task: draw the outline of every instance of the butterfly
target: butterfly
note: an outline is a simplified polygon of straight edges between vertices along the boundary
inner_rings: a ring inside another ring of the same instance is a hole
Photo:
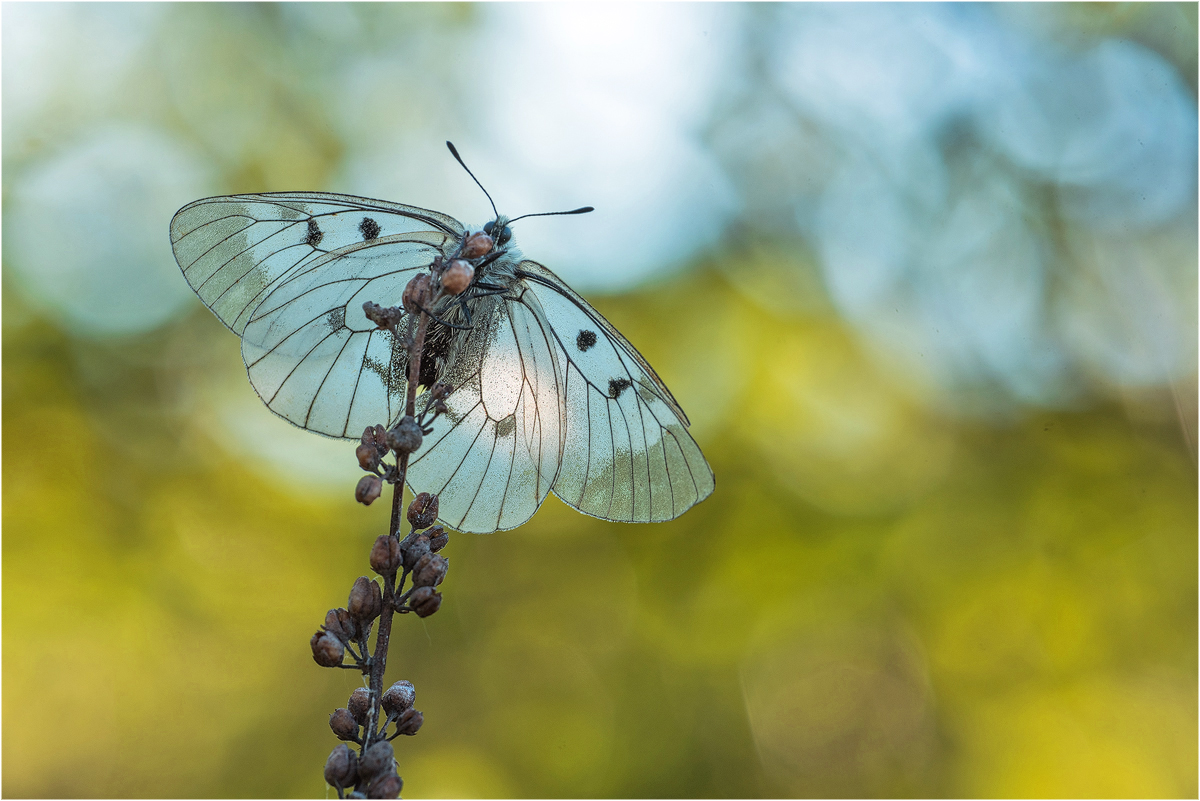
[[[214,197],[195,201],[176,212],[170,227],[174,255],[188,283],[216,317],[241,338],[241,350],[252,387],[272,412],[301,428],[332,438],[357,439],[366,426],[395,423],[404,412],[409,353],[396,336],[367,319],[362,304],[397,305],[410,278],[458,252],[465,239],[480,230],[492,237],[494,248],[480,263],[466,291],[432,310],[420,372],[424,399],[436,381],[454,388],[409,466],[407,481],[414,489],[439,495],[439,521],[459,531],[483,533],[514,528],[530,519],[550,492],[585,514],[612,521],[643,522],[672,520],[713,492],[715,476],[688,430],[688,417],[647,361],[606,319],[545,266],[524,258],[514,243],[510,219],[500,214],[476,230],[443,213],[380,200],[320,192],[282,192]]]

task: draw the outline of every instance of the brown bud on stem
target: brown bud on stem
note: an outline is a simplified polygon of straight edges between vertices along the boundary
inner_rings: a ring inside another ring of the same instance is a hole
[[[369,689],[362,687],[355,689],[348,701],[347,709],[359,725],[366,725],[371,706],[370,693]]]
[[[412,416],[404,416],[395,427],[387,432],[387,446],[402,455],[411,453],[420,448],[423,438],[421,428]]]
[[[494,240],[487,234],[481,232],[472,235],[468,237],[463,246],[461,253],[462,257],[468,259],[474,259],[482,257],[491,251],[494,245]]]
[[[395,328],[403,318],[403,311],[396,307],[383,307],[373,302],[368,301],[363,304],[364,315],[380,329]]]
[[[347,609],[354,620],[362,626],[378,617],[382,609],[382,593],[379,585],[364,576],[360,576],[356,581],[350,593]]]
[[[313,635],[310,641],[313,657],[317,664],[326,667],[335,667],[341,665],[345,654],[345,649],[341,640],[331,632],[318,632]]]
[[[433,525],[437,518],[438,512],[438,497],[429,493],[423,492],[418,494],[410,504],[407,511],[407,518],[411,526],[415,529],[423,529]]]
[[[397,714],[413,707],[415,699],[415,689],[412,683],[406,680],[394,682],[382,696],[382,707],[389,714]]]
[[[396,725],[396,734],[410,736],[415,735],[423,723],[423,714],[415,709],[408,709],[399,718]]]
[[[398,798],[402,789],[403,783],[402,779],[397,775],[388,775],[380,778],[370,784],[367,791],[367,799],[394,799]]]
[[[358,781],[358,756],[342,742],[331,753],[327,761],[324,772],[325,782],[339,790],[353,785]]]
[[[421,586],[412,591],[408,599],[408,605],[419,617],[424,618],[436,613],[441,606],[442,595],[428,586]]]
[[[378,476],[372,475],[362,476],[357,485],[355,492],[355,497],[357,501],[365,505],[369,505],[380,496],[382,489],[382,481]]]
[[[379,467],[380,461],[379,453],[373,445],[360,444],[356,449],[356,456],[362,469],[368,471],[374,471]]]
[[[386,431],[382,425],[376,425],[367,427],[360,439],[361,444],[374,446],[378,451],[381,456],[387,451],[386,440]]]
[[[402,295],[402,303],[405,310],[412,314],[420,313],[420,307],[428,305],[431,292],[431,283],[428,273],[420,273],[410,280]]]
[[[429,553],[421,557],[413,569],[413,581],[415,587],[433,587],[439,585],[444,578],[448,569],[448,560],[439,554]]]
[[[443,527],[439,525],[435,525],[424,532],[430,539],[429,547],[432,552],[438,552],[448,544],[448,536]]]
[[[340,627],[346,635],[347,639],[352,640],[358,637],[359,628],[347,610],[343,608],[339,608],[335,610]]]
[[[422,532],[412,531],[401,544],[403,566],[408,570],[412,570],[423,556],[430,552],[430,539]]]
[[[330,717],[329,722],[331,729],[339,739],[343,740],[354,741],[358,741],[358,725],[349,711],[344,708],[338,708]]]
[[[382,575],[394,574],[402,563],[402,557],[399,538],[391,535],[382,535],[377,538],[370,555],[370,564],[373,570]]]
[[[389,775],[394,772],[394,750],[391,744],[384,739],[370,746],[361,758],[359,766],[360,777],[368,781],[374,781],[377,777]]]
[[[349,633],[344,630],[340,622],[338,615],[338,610],[329,610],[324,621],[324,630],[344,642],[350,639]]]
[[[457,259],[450,262],[441,277],[441,284],[444,291],[452,295],[458,295],[465,291],[470,285],[475,273],[474,268],[466,261]]]

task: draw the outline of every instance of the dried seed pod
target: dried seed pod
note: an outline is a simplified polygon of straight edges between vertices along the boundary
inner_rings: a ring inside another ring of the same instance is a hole
[[[358,781],[358,756],[344,743],[340,743],[331,753],[327,761],[324,771],[325,782],[339,790],[353,785]]]
[[[368,471],[374,471],[379,467],[380,461],[380,455],[373,444],[360,444],[356,449],[356,456],[362,469]]]
[[[466,261],[457,259],[450,262],[441,277],[441,284],[444,291],[449,294],[454,295],[462,294],[470,285],[475,273],[474,268]]]
[[[382,740],[370,746],[361,758],[359,766],[360,778],[372,781],[378,777],[392,774],[394,770],[394,750],[390,742]]]
[[[324,621],[324,630],[344,642],[350,639],[348,633],[343,629],[338,616],[338,610],[329,610]]]
[[[408,570],[413,570],[421,558],[430,552],[430,538],[423,533],[414,531],[408,535],[401,544],[403,567]]]
[[[413,578],[414,586],[419,587],[427,586],[432,587],[439,585],[444,578],[448,569],[448,560],[439,554],[429,553],[420,558],[413,570]]]
[[[371,707],[370,691],[366,688],[360,687],[355,689],[348,701],[347,709],[359,725],[366,725]]]
[[[345,650],[343,643],[337,636],[330,632],[317,631],[310,640],[310,644],[314,660],[320,665],[326,667],[335,667],[341,664],[344,658]]]
[[[428,306],[431,289],[430,279],[428,273],[420,273],[410,280],[403,293],[402,298],[403,308],[411,314],[417,314],[420,310],[420,306]]]
[[[461,252],[462,257],[468,259],[474,259],[482,257],[491,251],[494,245],[494,240],[488,235],[484,233],[477,233],[468,237]]]
[[[412,683],[406,680],[394,682],[382,696],[382,707],[389,714],[399,713],[411,708],[415,700],[415,689]]]
[[[352,617],[346,609],[339,607],[336,611],[339,624],[345,633],[348,640],[353,640],[359,635],[359,628]]]
[[[411,453],[420,448],[423,438],[421,428],[412,416],[404,416],[395,427],[387,432],[387,446],[402,455]]]
[[[382,491],[382,481],[378,476],[372,475],[362,476],[357,485],[355,492],[355,497],[357,501],[365,505],[370,505],[373,501],[379,497]]]
[[[332,730],[338,738],[342,740],[357,741],[359,725],[348,710],[344,708],[339,708],[330,716],[329,723]]]
[[[438,497],[429,493],[423,492],[418,494],[410,504],[407,511],[407,519],[414,529],[423,529],[433,525],[437,518],[438,512]]]
[[[424,618],[433,614],[440,608],[442,596],[431,587],[423,586],[415,589],[409,596],[408,605],[419,617]]]
[[[373,570],[382,575],[394,574],[402,563],[402,556],[399,538],[391,535],[382,535],[377,538],[370,555],[370,564]]]
[[[439,382],[434,384],[431,390],[431,397],[435,400],[442,400],[450,396],[453,391],[453,387],[447,383]]]
[[[360,576],[356,581],[350,593],[347,608],[352,618],[363,626],[378,617],[382,609],[382,594],[379,585],[364,576]]]
[[[371,301],[367,301],[362,304],[363,313],[366,318],[380,327],[384,327],[382,324],[382,317],[383,307],[376,303]]]
[[[383,307],[373,302],[368,301],[363,304],[364,315],[380,329],[395,328],[404,317],[402,309],[395,307]]]
[[[403,784],[402,778],[395,774],[386,776],[380,778],[370,784],[367,791],[367,798],[372,799],[395,799],[399,797]]]
[[[448,536],[443,527],[439,525],[435,525],[424,532],[430,539],[429,547],[432,552],[438,552],[448,544]]]
[[[423,714],[415,709],[407,709],[400,717],[397,722],[396,727],[397,734],[409,736],[415,735],[423,723]]]
[[[360,441],[362,445],[370,445],[376,448],[381,456],[387,452],[386,439],[386,431],[382,425],[375,425],[366,427]]]

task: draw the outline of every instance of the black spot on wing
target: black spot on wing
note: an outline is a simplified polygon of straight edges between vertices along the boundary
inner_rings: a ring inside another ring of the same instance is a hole
[[[339,307],[330,311],[326,316],[326,320],[330,330],[335,332],[344,327],[345,321],[345,307]]]
[[[506,417],[496,422],[496,435],[499,437],[506,437],[514,431],[516,422],[515,415],[511,414]]]
[[[306,243],[311,247],[316,248],[321,241],[324,235],[317,224],[315,218],[309,217],[307,225],[307,230]]]
[[[579,351],[584,352],[588,350],[597,343],[597,337],[595,332],[590,330],[581,330],[578,335],[576,342]]]
[[[610,379],[608,387],[608,394],[610,399],[616,399],[627,389],[631,386],[631,382],[628,378],[622,377]]]
[[[368,217],[363,219],[359,226],[359,230],[363,237],[364,241],[371,241],[378,237],[381,229],[378,223],[373,219]]]

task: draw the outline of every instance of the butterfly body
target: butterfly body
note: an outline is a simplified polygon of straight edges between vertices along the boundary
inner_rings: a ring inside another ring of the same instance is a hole
[[[356,440],[367,425],[394,423],[403,412],[408,376],[407,351],[399,339],[366,318],[362,304],[398,305],[408,280],[437,261],[468,257],[476,270],[464,293],[439,297],[432,308],[419,373],[422,387],[441,381],[453,387],[448,407],[410,463],[408,481],[416,490],[438,493],[441,522],[459,530],[484,533],[524,524],[551,491],[580,511],[609,520],[642,522],[672,519],[713,491],[713,474],[687,430],[687,417],[648,363],[605,319],[547,268],[525,258],[513,242],[507,218],[500,216],[480,229],[491,237],[490,248],[476,256],[474,232],[447,215],[415,207],[344,195],[297,192],[208,198],[183,207],[171,222],[172,247],[186,279],[212,312],[239,336],[250,382],[269,409],[297,426],[327,436]],[[417,321],[411,314],[398,328],[407,332]]]

